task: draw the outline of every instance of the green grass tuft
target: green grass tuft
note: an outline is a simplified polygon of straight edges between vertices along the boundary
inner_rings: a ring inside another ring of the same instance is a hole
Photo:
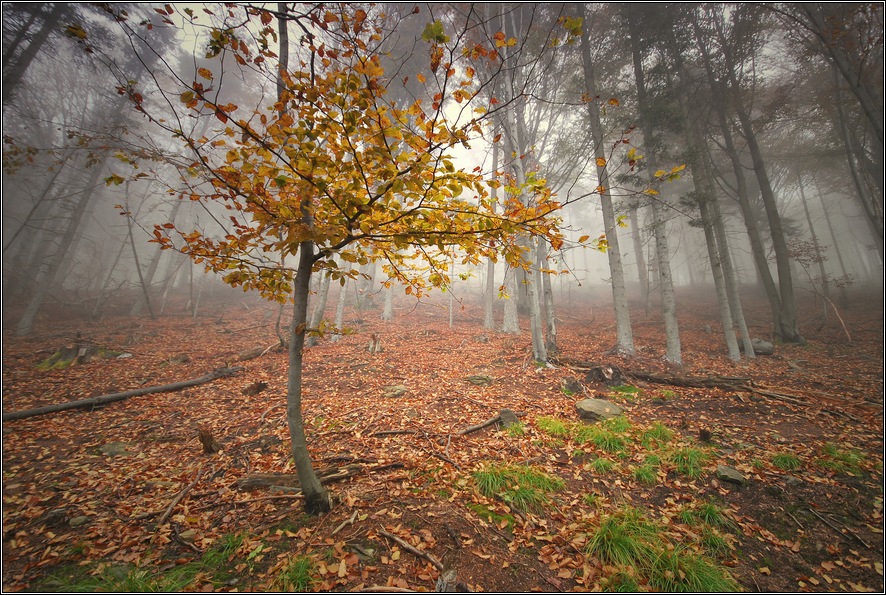
[[[780,453],[772,456],[771,461],[774,466],[784,471],[790,471],[798,469],[802,464],[799,458],[794,455]]]
[[[655,554],[659,544],[659,533],[655,525],[646,519],[638,509],[627,507],[605,517],[587,547],[587,554],[593,555],[610,564],[637,567],[649,566],[655,558]]]
[[[536,425],[540,431],[554,437],[566,437],[569,433],[569,429],[563,421],[556,418],[544,416],[536,419]]]
[[[539,511],[549,500],[546,494],[562,489],[565,485],[564,481],[527,466],[515,466],[492,466],[473,474],[479,490],[484,496],[497,498],[521,511]]]
[[[313,560],[304,555],[291,559],[289,563],[281,572],[277,579],[278,583],[282,586],[282,591],[295,592],[304,592],[309,591],[316,579],[313,575],[316,569]]]
[[[696,479],[700,477],[704,471],[703,466],[710,459],[710,455],[704,451],[697,448],[688,447],[678,449],[672,453],[671,460],[675,465],[678,472],[692,479]]]
[[[861,469],[860,465],[865,461],[864,456],[859,450],[852,448],[848,449],[844,449],[833,443],[827,442],[821,450],[821,454],[816,460],[816,464],[823,469],[851,475],[857,475],[861,473]]]
[[[733,592],[739,590],[739,585],[720,567],[705,557],[691,551],[683,545],[679,545],[671,549],[661,550],[652,565],[649,580],[650,586],[664,592],[688,592],[697,593],[720,592]]]

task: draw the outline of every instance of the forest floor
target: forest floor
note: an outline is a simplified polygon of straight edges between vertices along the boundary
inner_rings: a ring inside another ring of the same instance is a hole
[[[77,409],[3,424],[3,590],[326,591],[433,590],[440,571],[423,553],[456,569],[458,583],[474,591],[709,590],[713,587],[759,592],[883,591],[883,300],[857,298],[842,313],[852,342],[834,316],[817,331],[821,309],[810,302],[800,309],[807,345],[777,345],[775,355],[734,363],[726,358],[713,302],[703,301],[680,310],[684,366],[675,370],[663,364],[664,338],[658,318],[634,311],[635,358],[606,355],[615,337],[610,309],[589,302],[564,308],[558,331],[562,365],[538,368],[531,358],[528,331],[516,336],[483,331],[480,307],[465,305],[451,329],[444,305],[403,306],[394,323],[379,322],[377,312],[350,313],[348,324],[356,330],[335,344],[326,339],[306,352],[304,416],[315,469],[340,468],[349,477],[329,484],[335,507],[323,517],[307,517],[291,488],[241,488],[244,477],[270,473],[293,473],[285,415],[287,357],[276,352],[237,362],[240,351],[273,345],[275,308],[251,302],[227,305],[199,317],[109,318],[98,323],[62,322],[24,339],[3,330],[3,412],[194,378],[226,365],[244,366],[240,374],[181,391],[135,397],[91,411]],[[102,359],[64,370],[38,371],[34,365],[74,341],[83,340],[133,355],[125,359]],[[637,380],[631,372],[686,377],[744,377],[759,391],[683,387]],[[595,395],[624,407],[624,417],[590,432],[577,416],[575,402]],[[587,370],[575,362],[616,365],[627,375],[613,388],[585,381]],[[497,415],[505,407],[524,414],[518,426],[457,433]],[[753,335],[769,337],[765,301],[749,300],[748,315]],[[199,428],[210,431],[225,450],[205,455],[196,435]],[[526,465],[553,481],[508,485]],[[717,466],[731,466],[746,477],[744,486],[717,478]],[[373,354],[366,349],[372,332],[379,336],[384,351]],[[569,377],[583,382],[585,395],[562,388]],[[268,386],[256,396],[242,393],[259,380]],[[619,542],[635,550],[619,564]],[[421,557],[390,538],[392,534],[417,549]],[[465,380],[472,375],[488,377],[484,386]],[[487,480],[498,472],[499,484],[490,488]]]

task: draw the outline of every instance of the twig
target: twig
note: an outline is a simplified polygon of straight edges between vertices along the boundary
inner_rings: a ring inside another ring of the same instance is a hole
[[[264,423],[266,415],[269,413],[275,409],[282,407],[286,405],[286,403],[280,403],[278,404],[273,406],[264,412],[260,418],[260,424]]]
[[[785,511],[786,513],[798,526],[801,529],[805,531],[805,527],[789,512]]]
[[[459,465],[447,457],[443,455],[432,450],[428,450],[429,454],[441,460],[450,464],[461,472],[462,468]]]
[[[198,470],[195,479],[187,486],[179,492],[170,504],[160,519],[157,524],[157,528],[161,527],[168,519],[175,507],[184,497],[198,482],[201,476],[203,467],[202,466]]]
[[[332,531],[331,535],[335,535],[337,533],[346,526],[351,525],[355,522],[358,514],[358,510],[354,510],[350,518],[342,522],[337,528]]]
[[[823,522],[842,535],[844,531],[834,525],[828,520],[817,512],[811,508],[805,508],[811,512]],[[849,535],[853,537],[864,546],[869,549],[874,549],[864,541],[856,534],[847,527],[844,526],[844,528]]]
[[[418,549],[412,546],[399,537],[396,536],[380,528],[377,533],[395,542],[407,551],[418,557],[423,558],[430,562],[438,571],[442,572],[444,569],[442,563],[431,554]]]
[[[485,421],[479,424],[465,428],[457,433],[459,435],[465,435],[479,430],[489,426],[497,423],[501,421],[501,415],[496,415],[496,416]]]

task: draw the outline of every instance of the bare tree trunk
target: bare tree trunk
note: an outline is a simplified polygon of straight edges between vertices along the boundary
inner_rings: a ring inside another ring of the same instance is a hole
[[[828,209],[819,185],[813,173],[813,181],[815,185],[831,240],[837,257],[840,268],[842,278],[844,282],[839,284],[841,305],[845,308],[849,305],[845,284],[849,277],[847,269],[845,265],[841,248],[834,231],[832,223]]]
[[[340,291],[337,298],[336,312],[334,325],[335,327],[335,331],[331,338],[331,342],[337,342],[342,336],[343,319],[347,293],[347,287],[349,280],[347,277],[343,277],[344,283],[340,287]],[[351,263],[345,263],[345,274],[351,269]]]
[[[314,347],[318,341],[318,337],[314,332],[320,327],[325,312],[330,283],[330,275],[324,274],[321,278],[317,296],[315,300],[308,330],[311,334],[306,339],[306,347]]]
[[[484,328],[491,330],[495,328],[494,314],[494,305],[497,293],[495,281],[495,264],[491,257],[487,259],[487,268],[486,283],[484,299]],[[492,150],[492,164],[493,176],[497,177],[498,173],[500,147],[497,143],[493,143]],[[498,188],[494,186],[491,190],[491,199],[493,212],[495,212],[498,196]],[[493,134],[495,135],[499,129],[497,125],[493,128]]]
[[[543,238],[539,238],[537,247],[538,257],[537,264],[541,278],[542,294],[544,306],[545,338],[545,347],[548,358],[553,358],[557,357],[558,351],[557,338],[556,319],[551,278],[551,274],[545,270],[550,268],[547,264],[548,248],[548,244]]]
[[[158,266],[164,252],[160,246],[157,246],[144,276],[144,285],[148,288],[152,285]],[[139,298],[133,305],[129,313],[130,316],[135,317],[140,316],[142,309],[147,305],[151,311],[150,296],[147,289],[144,295]],[[177,214],[182,203],[182,200],[177,200],[169,216],[169,222],[174,224]],[[152,318],[154,317],[152,311]]]
[[[503,320],[501,332],[511,334],[518,334],[520,330],[516,301],[516,271],[511,267],[507,267],[505,272],[503,284],[505,287],[507,297],[504,301],[504,311]]]
[[[802,175],[798,169],[797,175],[798,187],[801,201],[808,226],[815,253],[821,281],[822,295],[826,298],[830,298],[829,283],[826,271],[824,265],[825,258],[818,240],[808,206],[805,195],[802,179]]]
[[[609,260],[616,325],[616,351],[632,356],[635,351],[632,332],[630,315],[626,293],[625,282],[616,224],[609,187],[608,171],[606,165],[602,165],[606,160],[602,127],[600,119],[600,110],[597,99],[588,100],[589,117],[597,162],[597,170],[605,235],[608,244],[607,255]],[[593,65],[591,58],[587,27],[582,27],[581,48],[586,92],[589,97],[596,98],[598,94],[596,90]],[[587,20],[587,8],[582,4],[583,17]]]
[[[95,165],[93,173],[86,185],[84,191],[80,193],[80,197],[74,205],[63,235],[53,256],[42,264],[38,273],[39,285],[17,326],[17,335],[24,336],[31,334],[35,318],[43,303],[50,289],[54,286],[58,272],[65,259],[67,251],[73,242],[80,225],[81,220],[86,211],[93,194],[104,164]]]
[[[642,236],[642,231],[639,224],[639,219],[638,215],[639,205],[633,204],[629,210],[629,216],[633,246],[638,272],[638,278],[640,289],[640,297],[648,315],[649,293],[649,286],[648,271],[643,247]]]
[[[49,14],[45,16],[42,26],[34,35],[30,42],[20,55],[14,64],[3,74],[2,97],[3,104],[7,104],[15,90],[23,78],[25,73],[41,48],[59,22],[62,13],[66,7],[66,3],[60,2],[54,4]]]
[[[315,261],[312,242],[306,241],[299,245],[299,262],[294,283],[293,302],[293,318],[290,330],[289,353],[289,365],[287,389],[287,419],[291,442],[291,452],[305,500],[305,509],[308,514],[321,514],[329,511],[332,505],[329,493],[321,484],[314,471],[307,446],[301,405],[303,384],[302,380],[304,348],[310,283],[313,265]],[[288,58],[289,42],[286,18],[277,18],[280,46],[280,73],[288,71]],[[307,205],[303,202],[301,223],[310,228],[313,224]],[[278,75],[278,97],[282,96],[284,84],[282,76]],[[286,3],[280,2],[277,11],[284,15],[287,10]]]

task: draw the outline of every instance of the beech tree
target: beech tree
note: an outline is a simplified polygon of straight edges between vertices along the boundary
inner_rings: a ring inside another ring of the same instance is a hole
[[[487,189],[500,183],[457,168],[447,151],[483,133],[483,121],[501,107],[489,98],[481,105],[475,62],[500,60],[494,45],[461,44],[463,32],[447,34],[441,21],[424,22],[422,41],[426,67],[415,76],[423,87],[422,96],[403,106],[386,98],[387,76],[378,51],[386,34],[381,16],[353,5],[290,7],[282,3],[276,10],[228,6],[217,17],[242,23],[239,28],[212,27],[208,55],[232,54],[241,66],[259,69],[278,79],[277,99],[269,106],[253,110],[225,101],[221,69],[200,68],[194,81],[179,79],[173,71],[152,80],[173,111],[166,113],[144,99],[145,94],[131,85],[124,90],[135,105],[157,127],[181,142],[194,159],[183,172],[192,193],[182,198],[219,205],[228,213],[229,231],[223,235],[177,228],[171,222],[155,228],[153,240],[166,249],[175,248],[223,277],[228,284],[259,292],[268,299],[293,302],[293,321],[290,329],[287,410],[293,456],[309,514],[328,511],[331,500],[312,469],[301,413],[303,346],[308,333],[307,304],[311,274],[327,274],[340,283],[357,274],[354,266],[385,260],[389,276],[405,284],[405,293],[420,296],[431,288],[449,285],[448,264],[453,258],[474,266],[487,257],[521,268],[530,257],[516,238],[542,236],[556,248],[562,243],[553,214],[560,206],[540,179],[529,177],[515,195],[530,195],[533,201],[500,200],[497,213]],[[183,119],[215,118],[215,130],[199,138],[184,133]],[[286,23],[298,28],[298,43],[289,48]],[[168,23],[181,16],[169,5],[159,11]],[[129,36],[138,37],[140,32],[124,21]],[[294,267],[279,265],[289,257],[298,257]],[[271,49],[275,38],[280,41],[280,57]],[[182,9],[186,19],[198,18],[191,9]],[[450,104],[458,116],[448,116]],[[251,34],[258,46],[247,43]]]

